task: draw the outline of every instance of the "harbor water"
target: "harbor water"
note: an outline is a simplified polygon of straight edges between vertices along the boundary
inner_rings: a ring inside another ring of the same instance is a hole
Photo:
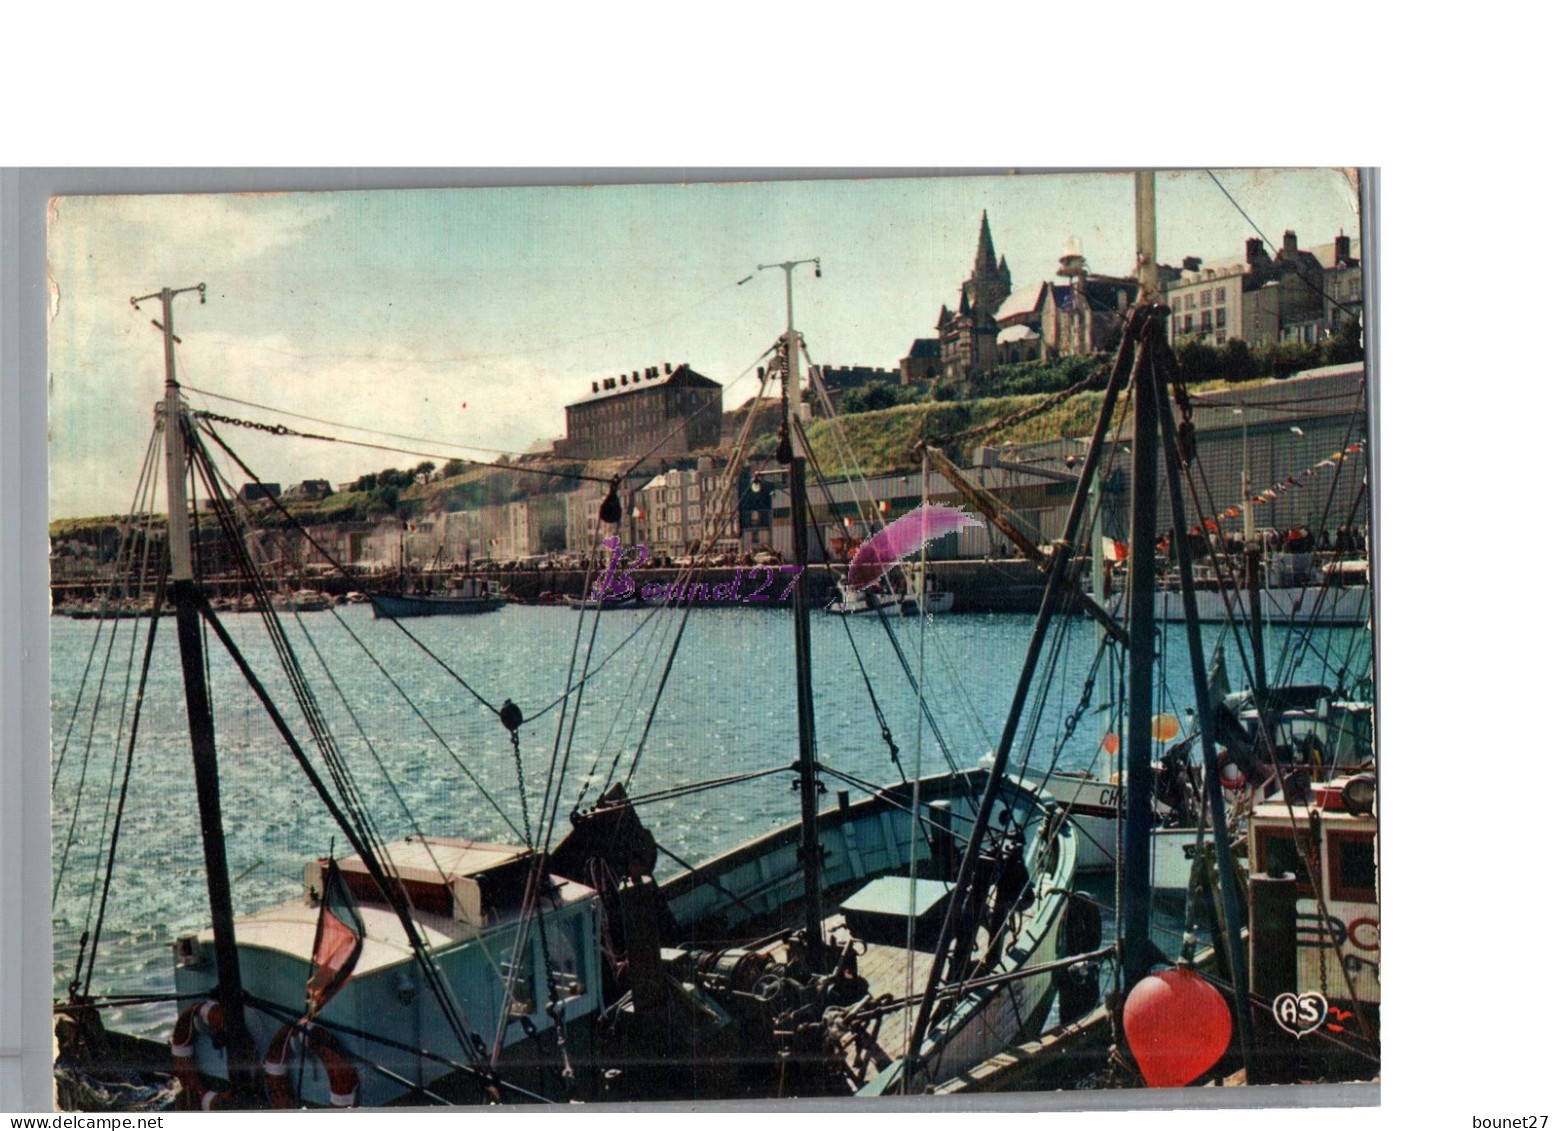
[[[796,695],[792,623],[780,612],[738,607],[680,609],[591,611],[512,605],[486,616],[425,618],[400,627],[359,605],[281,618],[372,823],[386,839],[422,834],[512,843],[557,842],[576,807],[589,805],[609,781],[626,780],[634,797],[762,769],[781,771],[731,786],[643,802],[639,814],[663,847],[659,877],[795,820]],[[180,667],[171,619],[159,627],[137,727],[133,709],[147,622],[53,619],[51,627],[55,995],[87,974],[78,961],[100,897],[131,728],[138,731],[105,916],[89,989],[99,995],[171,993],[174,939],[209,922]],[[877,785],[976,764],[998,741],[1034,624],[1030,615],[982,613],[888,620],[902,656],[875,617],[813,613],[814,695],[821,766]],[[239,916],[299,894],[306,862],[351,850],[216,636],[205,633],[235,909]],[[1118,664],[1094,662],[1101,648],[1092,622],[1066,617],[1046,650],[1012,758],[1033,779],[1051,768],[1111,773],[1101,738],[1118,725]],[[1272,682],[1346,683],[1353,691],[1370,658],[1364,629],[1316,629],[1304,643],[1282,629],[1267,632]],[[241,613],[223,620],[322,773],[324,768],[259,615]],[[1194,703],[1181,625],[1163,634],[1161,712],[1187,720]],[[168,1034],[177,1010],[163,1002],[106,1009],[108,1025],[160,1040]],[[523,711],[517,750],[495,712],[507,699]],[[1230,686],[1248,684],[1232,638],[1225,646]],[[862,787],[826,772],[827,803]],[[935,729],[923,722],[905,667],[920,686]],[[872,704],[872,691],[899,753],[896,766]],[[589,669],[581,699],[558,700]],[[1206,627],[1208,651],[1220,640],[1216,626]],[[1077,711],[1092,676],[1087,709]],[[672,647],[676,662],[661,682]]]

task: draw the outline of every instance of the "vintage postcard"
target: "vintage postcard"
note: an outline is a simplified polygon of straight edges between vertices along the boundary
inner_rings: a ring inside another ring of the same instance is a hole
[[[1332,169],[1232,169],[870,179],[54,198],[48,219],[53,917],[57,1107],[81,1111],[827,1100],[1186,1088],[1379,1083],[1381,937],[1372,571],[1369,173]]]

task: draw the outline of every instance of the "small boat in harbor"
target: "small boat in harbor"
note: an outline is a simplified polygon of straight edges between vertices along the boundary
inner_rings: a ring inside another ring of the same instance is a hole
[[[566,596],[561,603],[574,610],[599,611],[608,611],[620,609],[629,609],[642,607],[642,600],[636,595],[617,599],[588,598],[573,596]]]
[[[434,595],[406,593],[400,594],[372,594],[369,599],[376,618],[401,619],[415,617],[480,614],[494,612],[508,603],[506,596],[492,592],[486,582],[467,575],[464,579],[451,578],[448,593]]]
[[[917,616],[922,611],[928,615],[944,614],[952,611],[954,603],[954,594],[949,590],[943,588],[937,578],[917,565],[910,572],[910,579],[907,589],[898,602],[898,613],[904,616]]]
[[[323,611],[333,608],[336,602],[329,594],[310,589],[288,590],[272,599],[273,605],[279,612],[304,612]]]
[[[900,595],[887,590],[880,591],[855,589],[841,584],[838,589],[838,596],[826,606],[825,611],[834,615],[853,615],[872,612],[881,609],[890,611],[898,607],[902,599]]]

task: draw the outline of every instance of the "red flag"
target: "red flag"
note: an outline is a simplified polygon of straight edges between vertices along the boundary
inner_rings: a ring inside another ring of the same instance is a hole
[[[1103,556],[1105,560],[1116,563],[1124,563],[1128,557],[1128,545],[1105,536],[1101,539]]]
[[[316,1016],[349,978],[361,953],[365,929],[360,914],[335,861],[327,860],[324,864],[323,892],[320,901],[320,910],[312,956],[312,967],[305,989],[309,1018]]]

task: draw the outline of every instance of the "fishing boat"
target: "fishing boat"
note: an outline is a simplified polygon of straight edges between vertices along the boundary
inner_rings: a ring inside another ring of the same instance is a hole
[[[480,842],[423,832],[391,837],[371,818],[244,545],[233,508],[213,489],[211,506],[254,593],[302,718],[291,722],[198,586],[182,486],[190,469],[211,488],[219,484],[196,418],[183,402],[173,370],[172,289],[159,292],[168,372],[162,417],[169,487],[169,594],[178,626],[211,924],[174,940],[176,1021],[168,1060],[184,1107],[351,1106],[362,1104],[918,1092],[1042,1023],[1056,992],[1052,974],[1077,944],[1066,931],[1076,856],[1072,830],[1050,797],[997,764],[873,789],[819,814],[822,785],[810,688],[809,617],[800,587],[793,589],[800,756],[794,766],[801,819],[657,884],[658,848],[620,782],[574,813],[566,837],[548,845],[562,789],[549,781],[550,817],[536,837],[527,811],[523,843]],[[202,627],[231,658],[349,847],[301,859],[294,895],[252,910],[233,907]],[[123,1047],[102,1028],[87,977],[59,1008],[63,1047],[77,1067],[100,1068],[105,1049]],[[376,617],[496,598],[462,594],[396,608],[405,598],[373,598]],[[485,701],[512,739],[518,765],[521,710]],[[804,507],[795,508],[795,554],[806,560]],[[790,460],[793,497],[804,500],[805,462]],[[790,328],[782,347],[794,375],[797,335]],[[94,956],[108,894],[106,878],[90,951]],[[800,404],[798,384],[787,386],[786,405]],[[1028,694],[1020,679],[1014,719]]]
[[[1257,920],[1251,947],[1256,951],[1291,959],[1284,976],[1262,988],[1269,994],[1323,995],[1330,1022],[1345,1005],[1369,1015],[1363,1029],[1378,1025],[1380,925],[1378,882],[1378,817],[1375,809],[1376,781],[1371,773],[1343,775],[1316,787],[1297,805],[1278,799],[1257,804],[1248,821],[1251,875],[1258,880],[1287,876],[1286,892],[1276,898],[1288,904],[1292,928],[1273,927],[1273,919]]]
[[[837,597],[826,606],[825,611],[833,615],[854,615],[873,612],[878,609],[891,610],[900,606],[902,599],[901,595],[886,589],[865,591],[851,587],[845,584],[839,584]]]
[[[289,612],[312,612],[323,611],[333,607],[336,602],[329,594],[310,589],[299,589],[285,591],[274,599],[274,606],[278,611]]]
[[[942,588],[935,575],[926,572],[921,564],[910,571],[907,588],[898,604],[898,612],[904,616],[916,616],[923,612],[928,615],[944,614],[952,610],[954,603],[954,594],[949,590]]]
[[[369,597],[375,617],[397,619],[416,617],[483,614],[496,611],[509,602],[503,595],[491,592],[486,582],[471,576],[461,579],[450,579],[449,592],[442,594],[374,594]]]

